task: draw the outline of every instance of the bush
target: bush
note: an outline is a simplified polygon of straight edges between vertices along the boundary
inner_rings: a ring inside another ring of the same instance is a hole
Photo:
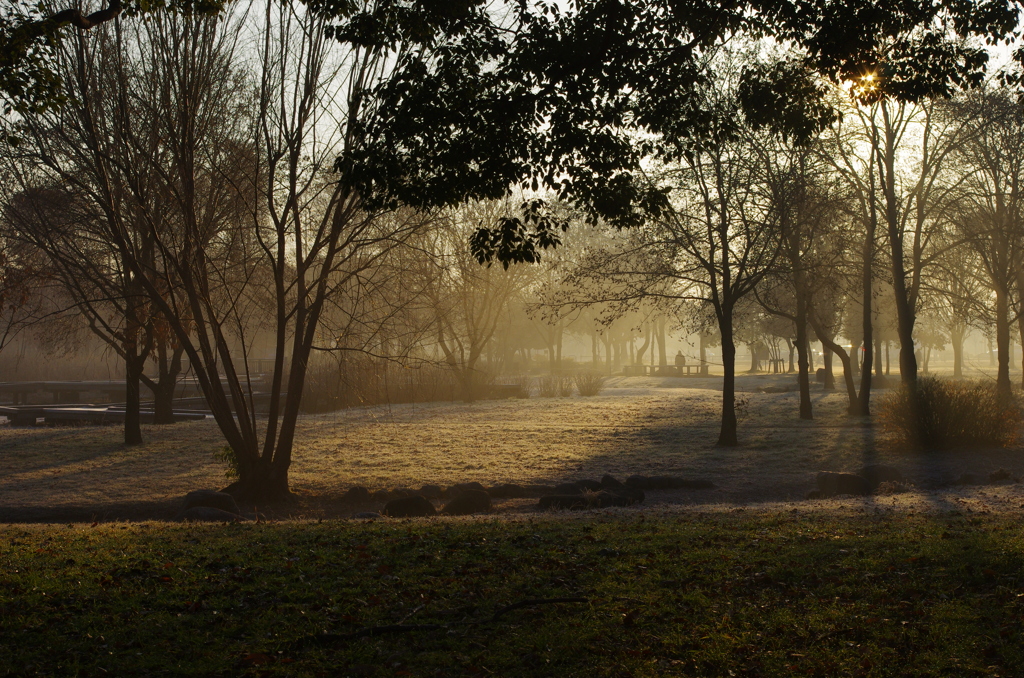
[[[1016,401],[999,398],[993,384],[982,382],[973,383],[919,377],[914,391],[902,384],[883,399],[879,414],[882,430],[893,443],[900,447],[927,450],[938,450],[959,447],[1011,446],[1018,440],[1021,423],[1021,411]]]
[[[580,396],[595,396],[599,394],[603,388],[605,378],[595,373],[589,372],[576,373],[574,377],[576,388]]]
[[[572,395],[573,387],[573,381],[571,377],[554,375],[543,377],[538,380],[538,389],[541,397],[568,397]]]

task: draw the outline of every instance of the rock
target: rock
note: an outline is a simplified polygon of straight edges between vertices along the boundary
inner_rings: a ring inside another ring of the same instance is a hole
[[[601,482],[587,479],[575,481],[575,484],[582,489],[596,492],[602,490],[603,486]]]
[[[805,496],[805,500],[816,500],[822,498],[821,492],[818,490],[813,490],[808,492]]]
[[[419,495],[429,499],[440,499],[443,491],[441,486],[433,484],[427,484],[422,486],[418,492]]]
[[[536,496],[538,497],[554,493],[555,488],[553,486],[543,485],[528,485],[524,487],[527,496]]]
[[[390,490],[388,494],[389,499],[397,499],[401,498],[410,497],[418,494],[408,488],[402,487],[397,487]]]
[[[827,372],[826,368],[822,367],[821,368],[817,368],[815,372],[816,382],[820,383],[824,383],[826,380]]]
[[[1009,471],[1001,468],[989,474],[988,481],[991,484],[1003,484],[1019,482],[1019,479],[1013,476]]]
[[[605,474],[601,479],[600,484],[602,488],[606,488],[615,489],[626,487],[624,484],[609,474]]]
[[[527,496],[527,489],[517,484],[508,483],[486,489],[488,493],[492,498],[519,498]]]
[[[637,488],[632,488],[627,486],[623,486],[620,488],[610,488],[604,491],[614,494],[626,497],[632,500],[632,503],[644,503],[646,496],[644,491]]]
[[[582,488],[575,483],[562,483],[554,487],[554,493],[558,495],[578,495],[582,494]]]
[[[874,492],[878,495],[890,495],[903,493],[908,491],[908,488],[902,483],[891,481],[882,481],[877,487]]]
[[[477,490],[486,492],[486,488],[478,482],[469,482],[465,483],[458,483],[445,489],[444,495],[448,497],[454,497],[468,490]]]
[[[371,494],[371,498],[375,501],[382,501],[387,502],[390,498],[390,493],[386,490],[380,489],[382,490],[377,490]]]
[[[491,511],[491,497],[486,491],[472,490],[466,490],[451,500],[442,508],[441,513],[448,515],[468,515],[476,513],[483,513]]]
[[[823,472],[817,474],[816,482],[822,498],[832,497],[838,495],[870,495],[871,488],[867,480],[862,476],[850,473]]]
[[[644,496],[642,491],[631,489],[623,492],[617,492],[610,490],[576,495],[566,494],[547,495],[540,498],[538,507],[542,509],[561,509],[578,510],[604,508],[619,506],[629,506],[643,501]]]
[[[414,495],[390,500],[385,504],[382,514],[392,517],[420,517],[436,515],[436,510],[432,503],[427,499],[418,495]]]
[[[380,513],[376,512],[358,512],[351,517],[354,519],[361,519],[374,520],[378,519],[382,517]]]
[[[714,483],[706,480],[690,480],[677,477],[667,476],[654,476],[650,477],[637,475],[632,475],[624,482],[627,486],[643,490],[688,489],[694,490],[703,489],[715,489]]]
[[[355,486],[349,488],[345,494],[340,498],[343,502],[355,504],[371,502],[372,498],[371,494],[367,488],[362,486]]]
[[[560,509],[580,509],[587,508],[587,502],[581,494],[571,495],[555,494],[540,497],[538,507],[545,510]]]
[[[894,466],[882,464],[873,464],[862,467],[856,474],[867,480],[872,490],[875,490],[882,482],[904,483],[905,479],[901,471]]]
[[[190,492],[185,496],[183,512],[196,507],[205,507],[218,509],[236,515],[240,513],[237,503],[232,495],[214,490],[205,489]]]
[[[235,522],[244,520],[242,517],[234,513],[213,507],[203,506],[193,506],[180,513],[175,519],[182,522]]]

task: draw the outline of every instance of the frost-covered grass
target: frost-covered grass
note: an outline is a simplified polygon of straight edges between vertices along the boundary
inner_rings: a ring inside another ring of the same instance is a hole
[[[611,378],[601,395],[590,397],[513,399],[472,403],[439,403],[355,409],[301,418],[290,481],[301,499],[293,515],[348,515],[352,509],[333,501],[352,485],[365,485],[373,489],[473,481],[485,483],[553,483],[584,477],[667,474],[712,480],[719,489],[699,492],[651,493],[648,503],[663,501],[694,503],[778,501],[801,499],[813,486],[817,470],[854,471],[866,463],[895,463],[921,488],[970,472],[984,475],[1001,467],[1024,476],[1021,448],[947,453],[925,457],[902,454],[879,444],[872,422],[846,416],[844,395],[814,391],[815,420],[806,423],[797,418],[797,393],[758,393],[757,389],[796,383],[793,376],[740,377],[740,447],[716,449],[720,406],[719,379]],[[189,490],[226,485],[223,466],[214,456],[224,443],[213,421],[144,427],[145,446],[123,448],[118,427],[14,428],[0,424],[0,520],[14,509],[90,516],[155,516]],[[497,508],[519,509],[514,502]]]

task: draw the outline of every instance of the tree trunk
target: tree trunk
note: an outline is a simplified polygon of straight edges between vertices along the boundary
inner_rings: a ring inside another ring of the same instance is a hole
[[[874,346],[874,359],[876,363],[875,372],[875,376],[879,377],[883,377],[882,350],[882,341],[879,335],[877,333],[876,336]]]
[[[807,420],[813,419],[812,407],[810,395],[809,370],[809,361],[808,356],[810,347],[807,334],[806,303],[800,294],[797,300],[796,327],[796,347],[798,354],[798,380],[800,396],[800,418]],[[792,348],[790,354],[790,361],[792,364]]]
[[[560,375],[562,371],[562,353],[564,334],[564,326],[559,322],[556,331],[556,369]]]
[[[1009,311],[1008,294],[1006,290],[997,287],[995,291],[996,295],[996,346],[998,366],[996,388],[1000,397],[1009,398],[1012,390],[1009,373],[1010,345]]]
[[[950,331],[951,342],[954,358],[953,378],[962,378],[963,350],[964,335],[965,333],[963,329],[957,328]]]
[[[857,414],[859,410],[859,403],[853,374],[852,365],[855,361],[851,359],[844,349],[826,336],[821,326],[815,323],[813,313],[808,313],[808,319],[826,351],[827,374],[831,372],[831,357],[828,353],[833,353],[839,357],[844,367],[844,379],[849,400],[848,409],[848,414]]]
[[[141,428],[140,399],[141,375],[145,360],[137,355],[137,349],[132,343],[126,346],[125,368],[126,372],[125,415],[124,424],[124,445],[139,445],[143,443]]]
[[[656,329],[658,344],[658,349],[659,353],[658,358],[660,367],[664,367],[668,365],[667,352],[667,344],[666,321],[663,317],[656,322]]]
[[[869,416],[872,379],[873,347],[873,263],[877,222],[874,198],[874,175],[873,170],[870,175],[871,190],[869,215],[862,252],[862,278],[861,282],[862,304],[862,327],[864,352],[862,365],[860,365],[861,385],[858,402],[858,411],[861,416]],[[855,362],[859,355],[855,350],[853,356]]]
[[[885,375],[888,376],[891,374],[890,369],[890,348],[891,342],[887,340],[885,343]]]
[[[827,346],[825,341],[822,339],[823,359],[823,368],[825,371],[825,377],[823,386],[824,390],[834,391],[836,388],[833,367],[833,358],[834,352]]]
[[[699,333],[699,354],[701,365],[701,374],[706,376],[709,372],[709,367],[707,361],[706,339],[704,333]]]
[[[758,356],[758,349],[756,341],[748,344],[751,360],[751,365],[748,372],[752,374],[758,372],[760,363]]]
[[[1018,315],[1018,328],[1021,340],[1020,345],[1023,353],[1024,351],[1024,315]],[[1022,386],[1024,386],[1024,357],[1022,357]]]
[[[732,319],[730,314],[719,319],[721,334],[722,355],[724,374],[722,404],[722,417],[720,435],[717,443],[718,447],[734,447],[738,445],[737,426],[737,421],[735,409],[735,363],[736,351],[733,336]]]

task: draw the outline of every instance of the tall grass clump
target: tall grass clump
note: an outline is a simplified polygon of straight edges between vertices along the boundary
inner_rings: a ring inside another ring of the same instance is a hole
[[[574,377],[574,381],[578,392],[580,396],[597,396],[602,390],[605,382],[605,378],[593,372],[579,372]]]
[[[883,399],[879,414],[883,433],[898,447],[920,450],[941,450],[960,447],[1009,447],[1018,441],[1022,420],[1020,407],[1015,399],[1000,398],[993,384],[982,382],[962,382],[925,377],[918,379],[914,388],[902,384]]]

